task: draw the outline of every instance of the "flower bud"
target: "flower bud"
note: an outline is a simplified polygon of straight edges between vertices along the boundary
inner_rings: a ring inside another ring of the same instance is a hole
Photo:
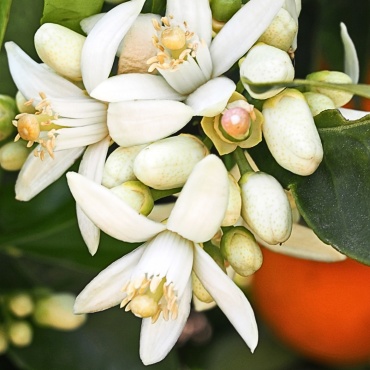
[[[144,215],[148,215],[152,210],[154,206],[154,201],[151,193],[149,188],[141,182],[136,180],[137,181],[128,181],[118,186],[111,188],[112,193],[113,192],[129,205],[139,213]]]
[[[252,233],[242,226],[236,226],[227,231],[222,237],[221,242],[221,252],[223,256],[230,264],[235,271],[237,273],[242,276],[247,276],[251,275],[261,267],[263,259],[261,250]]]
[[[342,72],[334,71],[326,71],[321,71],[312,73],[306,76],[307,81],[308,80],[328,83],[347,84],[352,83],[352,79],[346,74]],[[311,86],[309,87],[310,91],[317,92],[325,95],[329,97],[334,103],[335,107],[340,107],[346,104],[352,99],[353,95],[352,93],[335,89],[326,88],[322,87]]]
[[[217,21],[226,22],[231,19],[231,18],[237,11],[241,9],[242,4],[241,0],[213,0],[210,4],[212,13],[212,17]]]
[[[277,244],[286,241],[290,235],[292,227],[292,215],[289,201],[281,185],[274,177],[262,172],[246,172],[238,182],[241,188],[242,202],[242,209],[241,213],[244,220],[252,231],[259,237],[270,244]]]
[[[241,198],[240,189],[238,184],[234,177],[230,173],[228,174],[229,182],[229,197],[228,206],[223,220],[221,226],[231,226],[235,224],[240,217],[241,211]]]
[[[16,316],[21,318],[29,315],[33,312],[34,308],[34,304],[32,298],[29,294],[23,293],[19,293],[11,296],[8,301],[8,306],[11,312]]]
[[[213,298],[205,288],[198,278],[196,274],[192,271],[191,275],[192,281],[192,289],[194,294],[200,301],[205,303],[209,303],[213,302]]]
[[[143,144],[138,146],[124,147],[120,147],[116,149],[110,154],[105,163],[103,172],[102,185],[108,188],[111,188],[119,185],[127,181],[136,180],[136,177],[133,171],[133,164],[135,159],[138,154],[145,146]]]
[[[305,92],[303,94],[308,104],[311,111],[312,116],[315,116],[325,110],[330,109],[335,109],[335,106],[333,101],[327,96],[326,95],[314,92]]]
[[[31,325],[26,321],[14,321],[9,325],[8,330],[8,335],[10,342],[14,345],[18,347],[25,347],[32,343],[33,331]]]
[[[58,293],[39,299],[36,303],[35,310],[33,315],[35,322],[41,326],[51,327],[55,329],[68,331],[73,330],[81,326],[86,321],[86,315],[75,315],[73,312],[73,307],[75,299],[74,295],[67,293]]]
[[[0,166],[4,169],[8,171],[17,171],[21,169],[27,158],[30,152],[30,150],[25,146],[23,142],[17,141],[19,142],[9,142],[0,148]]]
[[[0,95],[0,141],[4,140],[11,135],[14,130],[14,125],[13,127],[12,121],[16,114],[16,107],[15,100],[9,96],[5,95]]]
[[[292,17],[287,10],[281,8],[273,20],[270,25],[260,37],[258,41],[259,41],[287,52],[290,48],[292,44],[296,34],[298,30],[298,26],[296,22]]]
[[[7,350],[8,348],[8,341],[6,333],[4,327],[0,325],[0,355],[4,354]]]
[[[150,187],[160,190],[172,189],[182,187],[185,183],[195,165],[208,154],[208,150],[204,144],[194,136],[185,134],[180,135],[160,140],[149,145],[138,154],[134,162],[134,173],[139,180]]]
[[[279,165],[292,172],[299,175],[306,176],[312,174],[317,168],[321,162],[323,157],[323,150],[320,138],[318,133],[309,107],[302,93],[294,89],[286,89],[278,95],[266,101],[264,104],[262,112],[265,120],[263,126],[263,134],[269,149],[271,153]]]
[[[83,46],[86,38],[78,33],[60,25],[52,23],[44,23],[37,31],[34,37],[35,47],[38,54],[41,60],[58,73],[74,81],[78,81],[82,80],[81,67],[81,55]]]
[[[250,49],[240,67],[240,74],[242,82],[245,88],[252,97],[258,99],[267,99],[277,94],[285,88],[264,88],[249,86],[248,82],[244,82],[244,77],[254,83],[266,83],[286,81],[292,81],[295,73],[293,65],[288,53],[285,52],[275,47],[262,43],[258,43]]]
[[[17,108],[20,113],[34,114],[36,111],[34,107],[31,103],[30,101],[27,101],[20,91],[17,91],[15,99]]]

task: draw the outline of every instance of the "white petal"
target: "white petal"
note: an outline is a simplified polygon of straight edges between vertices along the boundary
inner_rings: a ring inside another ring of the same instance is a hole
[[[174,289],[178,297],[182,296],[185,288],[190,278],[193,261],[193,243],[177,234],[166,230],[151,240],[144,244],[146,248],[144,253],[139,263],[132,274],[131,280],[134,281],[144,275],[149,278],[155,276],[166,277],[166,285],[173,283]]]
[[[215,77],[220,75],[229,69],[238,59],[244,55],[257,40],[269,25],[274,17],[282,6],[285,0],[251,0],[238,11],[225,25],[217,35],[212,42],[210,50],[213,63],[213,76]]]
[[[211,79],[212,71],[212,61],[209,48],[207,44],[203,41],[198,44],[198,47],[196,51],[196,60],[206,79],[207,80]]]
[[[338,109],[343,116],[345,118],[349,120],[356,120],[361,118],[369,114],[370,114],[370,112],[364,111],[356,110],[345,108],[340,108]]]
[[[55,151],[58,151],[78,147],[84,146],[96,143],[103,139],[108,135],[108,131],[107,127],[105,123],[99,123],[92,125],[79,127],[65,128],[57,130],[56,135],[57,135]]]
[[[183,23],[184,21],[187,23],[189,31],[195,33],[200,39],[204,39],[208,46],[210,44],[212,35],[212,16],[210,7],[209,0],[188,0],[184,1],[174,0],[167,0],[166,16],[173,16],[174,20],[178,23]]]
[[[167,223],[168,230],[174,231],[188,239],[197,242],[204,242],[212,238],[218,230],[222,222],[227,208],[229,191],[228,175],[225,167],[221,160],[215,155],[209,155],[196,165],[181,192],[172,211]]]
[[[13,42],[6,42],[5,46],[7,53],[10,71],[13,79],[18,89],[27,100],[34,98],[38,98],[40,92],[45,93],[47,97],[52,97],[61,98],[70,97],[81,98],[85,97],[84,92],[71,82],[53,72],[49,71],[41,65],[32,60],[26,53]]]
[[[98,21],[107,13],[98,13],[100,14],[95,14],[89,17],[83,19],[80,23],[81,28],[84,32],[85,34],[89,34]]]
[[[63,175],[66,170],[74,163],[76,159],[80,157],[85,148],[83,147],[79,147],[54,153],[54,160],[48,155],[46,155],[44,160],[42,161],[32,153],[30,154],[19,173],[15,187],[16,199],[22,201],[28,201],[39,193]]]
[[[79,127],[91,125],[101,122],[106,122],[106,112],[103,112],[105,113],[93,117],[79,118],[69,118],[59,117],[58,120],[52,122],[60,126],[67,127]]]
[[[109,103],[108,114],[108,124],[109,132],[113,140],[120,146],[128,146],[144,144],[164,138],[176,132],[182,128],[189,122],[193,115],[193,110],[186,105],[180,102],[168,100],[149,100],[145,101],[133,101],[113,103]]]
[[[88,313],[101,311],[119,304],[127,294],[122,292],[122,288],[124,285],[130,278],[132,270],[139,261],[145,249],[146,248],[140,247],[130,253],[119,259],[102,271],[87,285],[77,297],[75,302],[74,309],[74,313]]]
[[[88,147],[85,152],[79,167],[79,173],[84,176],[98,183],[101,183],[104,165],[110,141],[110,137],[108,135],[106,138],[99,142]],[[81,234],[86,244],[91,255],[95,254],[98,248],[100,237],[100,230],[85,214],[77,204],[76,208],[78,223]]]
[[[132,0],[117,6],[110,11],[98,21],[88,35],[83,48],[82,53],[81,67],[84,85],[89,93],[100,83],[105,80],[109,76],[114,60],[117,49],[121,41],[139,14],[144,3],[144,0]]]
[[[215,300],[217,304],[227,317],[251,350],[253,352],[257,345],[258,339],[258,330],[253,310],[245,295],[227,275],[221,270],[210,256],[199,246],[195,245],[193,270],[205,288]]]
[[[359,63],[357,53],[353,42],[348,33],[347,28],[344,23],[340,23],[341,33],[342,42],[343,42],[345,58],[344,63],[344,72],[351,77],[352,81],[354,84],[358,83],[359,77]]]
[[[120,240],[128,242],[139,242],[146,241],[165,229],[165,226],[150,220],[138,213],[120,199],[108,189],[74,172],[68,172],[67,178],[70,189],[76,201],[89,218],[102,230],[113,237]]]
[[[172,320],[165,321],[161,315],[156,322],[157,323],[152,324],[151,319],[143,319],[142,324],[140,340],[140,357],[145,366],[161,361],[169,352],[173,347],[178,339],[185,325],[190,312],[191,290],[191,279],[189,279],[183,295],[179,301],[179,310],[177,320]]]
[[[234,82],[228,78],[224,77],[218,77],[209,81],[201,86],[186,98],[185,103],[192,108],[197,116],[215,117],[223,111],[226,106],[229,99],[235,90],[236,86]]]
[[[106,111],[107,109],[106,104],[97,101],[89,97],[85,96],[82,98],[55,98],[47,96],[50,102],[53,110],[56,113],[60,116],[68,118],[83,118],[83,119],[95,117],[97,119],[106,115]]]
[[[136,73],[131,73],[127,74],[122,74],[114,76],[104,81],[100,84],[91,92],[91,96],[97,99],[108,102],[114,102],[130,100],[183,100],[185,97],[176,92],[174,89],[169,86],[162,76]]]

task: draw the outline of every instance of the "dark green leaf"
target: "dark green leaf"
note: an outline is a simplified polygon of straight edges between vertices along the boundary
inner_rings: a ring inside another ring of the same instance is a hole
[[[81,20],[91,15],[99,13],[101,10],[104,0],[78,0],[80,1],[72,0],[45,0],[44,7],[43,16],[41,20],[41,24],[48,23],[57,23],[81,33],[80,22]]]
[[[166,4],[166,0],[146,0],[145,4],[144,4],[142,12],[145,13],[151,13],[164,15],[165,14]]]
[[[341,252],[359,261],[370,265],[370,115],[355,121],[346,121],[337,110],[328,110],[315,117],[324,150],[324,159],[314,174],[306,177],[295,175],[281,168],[272,158],[267,149],[266,145],[259,145],[250,152],[260,169],[273,175],[281,182],[284,187],[291,189],[299,209],[306,222],[324,242],[330,244]]]
[[[2,0],[0,3],[0,48],[1,50],[3,40],[4,38],[5,32],[8,22],[9,16],[12,0]]]

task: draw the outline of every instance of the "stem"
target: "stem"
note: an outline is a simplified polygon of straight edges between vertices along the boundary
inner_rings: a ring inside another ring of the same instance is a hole
[[[244,150],[238,146],[234,152],[233,152],[237,165],[238,165],[241,176],[248,172],[254,172],[247,159],[244,154]]]
[[[211,150],[212,146],[213,148],[213,143],[211,139],[207,136],[206,135],[204,139],[203,140],[203,144],[209,149],[207,150]]]
[[[176,188],[172,189],[164,190],[151,189],[151,193],[154,201],[167,197],[180,192],[182,188]]]

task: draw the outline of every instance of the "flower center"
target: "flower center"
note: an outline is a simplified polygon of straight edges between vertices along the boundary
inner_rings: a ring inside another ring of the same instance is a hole
[[[14,140],[15,142],[21,139],[28,141],[27,147],[31,147],[35,142],[41,144],[41,149],[36,149],[33,154],[43,160],[45,156],[45,150],[54,159],[54,155],[53,151],[55,146],[56,133],[55,126],[51,121],[58,119],[58,115],[54,114],[51,108],[50,103],[47,99],[44,93],[40,92],[41,102],[35,107],[36,113],[34,114],[22,113],[17,115],[13,121],[13,125],[17,127],[18,133]],[[32,104],[32,100],[25,103],[26,106]]]
[[[197,39],[193,32],[189,32],[186,22],[179,25],[173,24],[173,16],[161,18],[162,25],[155,19],[153,19],[153,25],[158,34],[153,36],[153,43],[158,50],[157,55],[149,59],[147,63],[149,66],[148,72],[152,72],[156,69],[165,69],[176,70],[178,66],[186,61],[188,55],[195,57],[198,44]]]
[[[152,318],[152,323],[155,323],[159,317],[161,313],[166,321],[170,318],[174,320],[177,318],[178,312],[178,308],[177,297],[172,283],[167,284],[166,278],[155,276],[150,278],[144,277],[134,281],[129,281],[121,290],[127,294],[120,306],[121,308],[125,306],[125,311],[132,311],[135,316],[142,318]]]

